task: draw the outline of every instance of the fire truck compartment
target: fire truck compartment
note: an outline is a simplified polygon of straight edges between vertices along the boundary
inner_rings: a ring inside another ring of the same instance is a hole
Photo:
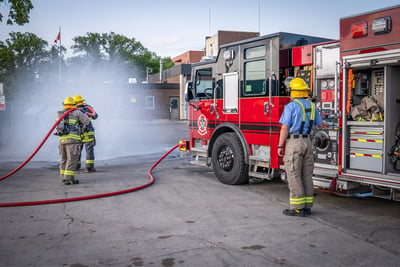
[[[350,147],[353,148],[371,149],[382,150],[383,148],[383,136],[367,135],[350,134]]]
[[[380,150],[365,149],[351,148],[350,151],[350,168],[353,169],[365,170],[378,172],[382,172],[383,168],[383,152]]]
[[[383,127],[366,127],[350,126],[350,149],[355,149],[359,148],[364,149],[371,149],[382,150],[384,147],[383,137],[384,132]]]

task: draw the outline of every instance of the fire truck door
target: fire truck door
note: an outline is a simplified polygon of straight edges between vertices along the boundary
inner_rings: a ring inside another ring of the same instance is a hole
[[[333,43],[320,45],[315,47],[313,51],[315,60],[314,65],[313,96],[316,100],[318,108],[323,119],[332,126],[327,129],[314,129],[314,134],[313,139],[315,159],[315,167],[314,172],[319,174],[320,168],[323,169],[323,174],[336,178],[338,162],[339,110],[338,106],[339,99],[338,95],[339,90],[340,54],[340,47],[338,41]]]
[[[238,94],[239,90],[238,83],[238,78],[239,76],[237,72],[233,72],[231,73],[227,73],[223,74],[224,93],[223,96],[223,112],[226,113],[237,113],[238,111]]]
[[[241,94],[240,107],[240,122],[249,144],[254,145],[253,152],[256,157],[272,163],[271,150],[270,151],[271,144],[278,142],[272,139],[274,138],[278,139],[278,132],[279,110],[275,107],[279,107],[278,98],[278,80],[277,75],[279,72],[279,39],[277,38],[263,40],[259,42],[249,43],[243,46],[241,52],[243,58],[241,66],[243,70]]]

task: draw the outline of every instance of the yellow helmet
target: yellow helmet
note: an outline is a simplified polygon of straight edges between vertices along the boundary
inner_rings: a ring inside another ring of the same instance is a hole
[[[289,85],[290,89],[290,96],[293,98],[304,98],[309,96],[308,92],[309,88],[305,81],[301,78],[297,77],[291,80]]]
[[[74,99],[76,103],[85,101],[85,99],[80,95],[76,95],[72,98]]]
[[[63,105],[73,105],[73,107],[76,103],[74,99],[71,97],[69,96],[65,98],[63,102]]]
[[[305,81],[301,78],[297,77],[291,80],[289,85],[291,90],[297,91],[301,91],[308,90],[309,88]]]

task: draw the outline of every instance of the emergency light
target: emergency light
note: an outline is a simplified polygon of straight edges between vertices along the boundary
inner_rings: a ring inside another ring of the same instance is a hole
[[[186,152],[189,146],[189,141],[187,140],[179,140],[179,150],[182,152]]]
[[[367,22],[363,22],[361,23],[353,24],[351,27],[352,34],[352,38],[358,38],[367,36],[368,32],[367,27]]]
[[[391,17],[388,16],[379,18],[373,20],[372,27],[372,32],[376,35],[378,35],[388,33],[391,31]]]

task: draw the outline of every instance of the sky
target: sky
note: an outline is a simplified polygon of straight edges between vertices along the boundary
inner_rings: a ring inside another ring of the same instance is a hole
[[[263,35],[282,31],[316,36],[334,39],[339,39],[339,22],[341,18],[400,4],[400,1],[386,0],[367,1],[363,0],[336,0],[332,1],[312,0],[288,0],[284,1],[256,0],[205,0],[199,1],[185,0],[59,0],[32,0],[34,7],[30,14],[30,23],[23,26],[7,26],[4,21],[0,24],[0,40],[4,41],[9,37],[8,33],[12,31],[31,32],[53,45],[61,26],[61,41],[63,46],[67,48],[67,57],[73,55],[71,48],[75,36],[84,36],[87,32],[98,33],[107,33],[114,32],[139,41],[148,49],[160,56],[172,58],[190,50],[203,50],[205,46],[205,37],[216,35],[218,30],[259,32]],[[4,15],[8,14],[7,4],[0,2],[0,12]]]

